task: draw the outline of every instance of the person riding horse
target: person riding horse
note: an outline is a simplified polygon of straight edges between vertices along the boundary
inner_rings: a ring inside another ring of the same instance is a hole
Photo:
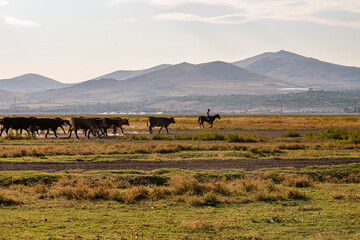
[[[208,109],[207,116],[199,116],[198,121],[199,126],[205,128],[204,123],[204,122],[208,122],[210,124],[210,128],[214,127],[213,126],[213,123],[216,118],[220,119],[220,115],[218,114],[217,114],[213,116],[210,115],[210,109]]]

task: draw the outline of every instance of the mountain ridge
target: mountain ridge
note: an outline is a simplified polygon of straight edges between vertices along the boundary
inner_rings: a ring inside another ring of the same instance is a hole
[[[352,89],[355,87],[360,88],[360,68],[350,66],[346,66],[325,62],[314,58],[306,57],[293,53],[282,50],[277,52],[268,52],[253,57],[231,63],[237,66],[244,68],[250,71],[280,79],[284,81],[295,82],[301,82],[308,87],[313,87],[326,90],[333,90],[344,89],[342,90]]]
[[[37,74],[31,73],[27,73],[29,74],[24,74],[13,78],[7,79],[1,79],[0,82],[0,89],[2,90],[14,92],[20,92],[24,93],[31,92],[38,92],[47,90],[55,88],[60,88],[64,87],[68,85],[47,77]]]

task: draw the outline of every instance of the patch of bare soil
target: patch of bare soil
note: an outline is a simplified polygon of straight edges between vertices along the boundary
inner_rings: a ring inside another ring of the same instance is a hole
[[[360,163],[360,158],[325,158],[321,159],[256,159],[214,160],[197,160],[175,161],[115,161],[93,162],[0,162],[0,171],[20,171],[31,170],[49,172],[56,172],[66,170],[81,169],[86,171],[95,170],[138,170],[149,171],[162,168],[172,168],[192,170],[210,170],[233,169],[243,169],[248,171],[265,168],[280,168],[284,167],[303,168],[309,166],[334,165],[339,165],[355,163]]]

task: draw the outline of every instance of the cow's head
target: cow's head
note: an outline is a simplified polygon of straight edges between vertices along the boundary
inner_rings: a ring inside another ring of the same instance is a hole
[[[62,125],[67,126],[67,123],[64,119],[60,118],[55,118],[55,120],[57,120],[61,126]]]
[[[123,125],[128,125],[129,127],[129,122],[127,118],[125,118],[123,122]]]
[[[170,123],[175,123],[175,121],[173,117],[170,118]]]

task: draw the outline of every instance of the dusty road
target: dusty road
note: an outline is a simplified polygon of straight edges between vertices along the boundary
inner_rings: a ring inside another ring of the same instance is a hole
[[[138,170],[149,171],[162,168],[173,168],[193,170],[209,170],[232,169],[242,169],[249,171],[264,168],[277,168],[286,167],[303,168],[309,166],[334,165],[338,165],[354,163],[360,163],[360,158],[325,158],[321,159],[256,159],[214,160],[192,160],[170,161],[116,161],[94,162],[0,162],[0,171],[20,171],[31,170],[49,172],[54,172],[66,170],[81,169],[86,171],[95,170]]]

